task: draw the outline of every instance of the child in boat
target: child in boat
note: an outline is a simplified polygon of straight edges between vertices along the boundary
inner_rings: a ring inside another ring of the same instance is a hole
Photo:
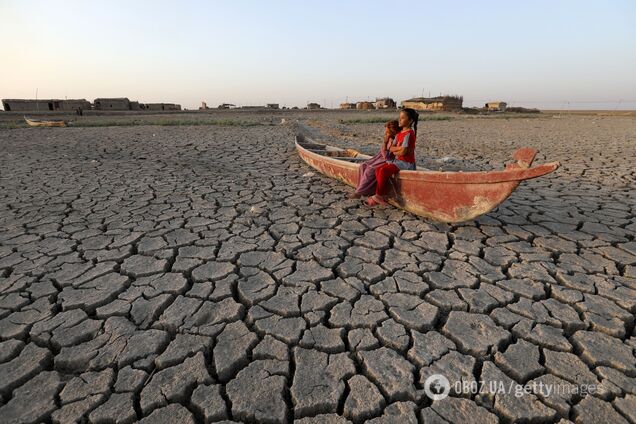
[[[410,108],[405,108],[400,113],[399,123],[401,130],[396,136],[393,146],[390,147],[390,152],[395,155],[394,159],[387,160],[387,162],[378,167],[375,172],[377,182],[376,193],[367,200],[366,204],[370,206],[375,206],[379,204],[387,204],[386,197],[389,190],[390,178],[401,170],[415,170],[415,144],[416,140],[417,126],[419,115],[416,111]]]
[[[385,134],[380,151],[372,158],[362,163],[358,170],[359,174],[358,183],[355,192],[347,196],[351,199],[357,199],[363,196],[369,196],[376,192],[376,177],[375,172],[378,167],[386,163],[387,160],[393,159],[394,155],[389,150],[396,135],[400,130],[398,120],[393,120],[385,123]]]

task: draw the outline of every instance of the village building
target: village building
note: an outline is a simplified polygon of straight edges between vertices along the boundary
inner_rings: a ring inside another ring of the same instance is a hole
[[[94,100],[94,108],[97,110],[119,110],[117,111],[131,110],[131,101],[127,98],[98,98]]]
[[[507,104],[506,102],[498,101],[492,101],[494,102],[489,102],[484,105],[485,109],[490,112],[498,112],[498,111],[502,112],[506,110],[507,108]]]
[[[320,109],[322,109],[321,108],[320,104],[316,103],[308,103],[307,105],[307,109],[313,110]]]
[[[457,111],[462,110],[463,97],[459,96],[437,96],[439,97],[427,98],[421,97],[409,99],[401,102],[402,108],[410,108],[418,110],[441,111]]]
[[[355,109],[356,109],[356,105],[355,103],[351,103],[345,102],[340,104],[340,109],[348,110]]]
[[[396,103],[393,99],[386,97],[384,98],[376,98],[375,104],[375,108],[378,109],[392,109],[396,108],[397,104]]]
[[[279,109],[279,104],[275,103],[270,103],[266,104],[266,106],[268,109]]]
[[[10,111],[29,112],[42,111],[40,112],[51,111],[75,111],[80,108],[84,110],[91,110],[91,103],[84,99],[68,99],[64,100],[60,99],[3,99],[2,102],[3,109],[8,112]]]
[[[167,103],[146,103],[145,105],[145,109],[148,110],[164,110],[177,111],[181,110],[181,105],[177,104]]]
[[[2,103],[4,111],[45,111],[54,110],[54,103],[58,100],[50,99],[49,100],[43,99],[36,100],[26,99],[2,99]]]
[[[74,111],[78,109],[87,110],[92,110],[92,104],[85,99],[66,99],[61,101],[61,110],[66,111]]]
[[[146,109],[146,105],[138,102],[139,101],[131,101],[130,104],[130,110],[144,110]]]
[[[221,104],[216,108],[221,109],[231,109],[237,107],[233,104],[224,103],[222,104]]]
[[[361,110],[366,110],[375,109],[375,106],[373,102],[366,101],[356,102],[356,109]]]
[[[176,111],[181,110],[181,105],[170,103],[156,103],[144,104],[137,101],[131,101],[127,98],[96,98],[92,104],[85,99],[2,99],[3,110],[7,111],[30,112],[65,111],[74,112],[80,110],[89,110],[93,109],[101,111],[107,110],[114,111],[131,111],[154,110],[167,110]]]

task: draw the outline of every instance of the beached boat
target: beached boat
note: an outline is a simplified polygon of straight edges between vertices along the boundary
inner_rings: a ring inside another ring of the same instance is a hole
[[[533,167],[531,165],[537,152],[529,148],[521,148],[512,154],[516,162],[506,165],[505,169],[481,172],[452,172],[424,170],[402,171],[393,179],[389,203],[419,216],[442,222],[453,223],[467,221],[489,212],[502,203],[518,186],[522,181],[542,176],[552,172],[559,167],[559,162],[552,162]],[[355,187],[358,181],[358,169],[361,163],[371,157],[351,149],[343,149],[315,142],[301,134],[296,137],[296,149],[303,160],[321,173]]]
[[[23,117],[28,125],[34,127],[66,127],[67,123],[63,120],[40,119],[38,119]]]

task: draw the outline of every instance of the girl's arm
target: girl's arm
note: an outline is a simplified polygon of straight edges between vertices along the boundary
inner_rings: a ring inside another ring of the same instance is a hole
[[[390,150],[390,152],[398,156],[402,156],[406,153],[408,149],[407,147],[397,146],[391,146],[389,150]]]
[[[393,145],[395,138],[390,136],[391,137],[387,137],[383,146],[385,151],[390,151],[390,150],[393,146]]]
[[[391,152],[398,156],[402,156],[406,154],[411,143],[410,136],[410,134],[406,134],[400,146],[392,146],[390,149]]]

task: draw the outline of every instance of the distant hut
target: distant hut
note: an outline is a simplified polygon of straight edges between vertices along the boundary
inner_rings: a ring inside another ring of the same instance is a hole
[[[395,101],[391,98],[386,97],[384,98],[376,98],[375,104],[375,108],[378,109],[393,109],[397,106]]]
[[[231,109],[237,107],[233,104],[224,103],[222,104],[221,104],[216,108],[221,109]]]
[[[146,110],[163,110],[176,111],[181,110],[181,106],[179,104],[165,103],[146,103],[145,106]]]
[[[347,110],[356,109],[356,105],[355,103],[351,103],[345,102],[340,104],[340,109]]]
[[[58,100],[50,99],[40,99],[36,100],[28,99],[2,99],[3,110],[8,112],[13,111],[25,112],[28,111],[54,111],[54,102],[59,102]]]
[[[2,104],[5,111],[33,112],[36,111],[75,111],[78,109],[89,110],[92,108],[91,103],[84,99],[64,99],[66,100],[57,99],[3,99]]]
[[[130,110],[137,111],[142,110],[146,110],[146,105],[137,101],[131,101],[130,104]]]
[[[279,109],[279,104],[275,103],[268,103],[267,105],[266,103],[266,108],[271,109]]]
[[[506,110],[507,108],[507,104],[506,102],[498,101],[492,101],[494,102],[489,102],[485,104],[485,109],[490,112],[502,112]]]
[[[356,102],[356,109],[361,110],[368,110],[375,109],[375,106],[373,102],[366,101]]]
[[[312,110],[314,110],[321,109],[321,108],[320,104],[311,102],[313,103],[307,103],[307,109]]]
[[[401,102],[402,107],[406,108],[410,108],[418,110],[441,111],[457,111],[462,110],[463,97],[459,96],[440,96],[436,97],[430,98],[421,97],[409,99]]]
[[[96,110],[116,110],[120,111],[125,110],[131,110],[130,100],[127,98],[98,98],[94,100],[94,106]]]
[[[58,110],[69,111],[74,111],[78,109],[85,110],[91,110],[92,106],[90,102],[85,99],[66,99],[61,102],[61,108]]]

